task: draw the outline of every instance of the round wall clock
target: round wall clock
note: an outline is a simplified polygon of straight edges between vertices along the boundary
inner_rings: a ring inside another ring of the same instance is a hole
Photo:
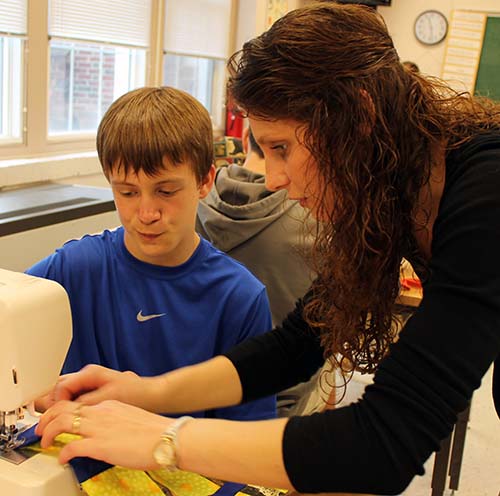
[[[426,10],[417,16],[414,27],[414,32],[417,39],[420,42],[427,45],[434,45],[443,41],[446,36],[448,29],[448,22],[444,14],[436,10]]]

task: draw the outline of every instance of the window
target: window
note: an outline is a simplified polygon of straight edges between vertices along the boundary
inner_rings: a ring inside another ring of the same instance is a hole
[[[197,98],[207,109],[210,113],[215,127],[222,128],[225,91],[225,65],[229,50],[229,38],[231,15],[231,0],[166,0],[164,43],[164,63],[163,76],[164,84],[182,89]],[[199,14],[193,23],[193,13]]]
[[[26,34],[26,2],[22,0],[4,0],[0,5],[0,143],[22,141],[23,118],[22,120],[23,95],[24,49],[24,42]]]
[[[112,10],[107,3],[97,0],[51,0],[49,22],[50,48],[49,101],[49,136],[79,133],[94,133],[103,115],[111,103],[121,95],[130,90],[146,84],[146,51],[149,44],[149,31],[151,20],[151,5],[149,1],[133,0],[114,0]]]
[[[172,86],[183,90],[189,93],[199,100],[209,111],[214,110],[215,105],[213,105],[214,93],[217,89],[213,83],[217,81],[216,74],[219,72],[224,72],[225,62],[220,60],[212,59],[202,57],[177,55],[166,53],[164,61],[164,80],[166,85]]]
[[[95,135],[98,124],[111,102],[127,91],[141,86],[166,84],[189,91],[209,109],[217,135],[224,131],[226,61],[233,48],[229,46],[232,20],[237,0],[0,0],[0,188],[99,172],[100,168],[95,151]]]
[[[49,97],[50,101],[49,124],[49,135],[77,132],[94,132],[106,110],[115,99],[129,90],[144,85],[145,79],[145,51],[119,47],[53,40],[50,46],[50,70]]]

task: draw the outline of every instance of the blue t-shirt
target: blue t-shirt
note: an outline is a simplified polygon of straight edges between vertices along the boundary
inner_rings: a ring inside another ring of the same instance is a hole
[[[73,338],[62,372],[72,373],[93,362],[120,371],[130,370],[142,376],[155,376],[180,367],[201,362],[220,354],[247,338],[261,334],[271,329],[271,315],[265,287],[241,264],[220,251],[203,239],[189,260],[176,267],[157,266],[140,261],[130,254],[124,245],[124,229],[120,228],[70,241],[51,255],[30,268],[27,273],[57,281],[66,289],[71,303],[73,322]],[[209,412],[201,412],[197,415],[242,420],[272,418],[275,414],[275,396],[233,407],[219,409]]]

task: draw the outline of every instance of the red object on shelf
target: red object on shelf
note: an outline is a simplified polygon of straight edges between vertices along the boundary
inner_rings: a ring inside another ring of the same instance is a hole
[[[244,119],[239,111],[235,107],[230,101],[227,106],[226,123],[226,130],[225,135],[240,138],[242,137],[243,125]]]

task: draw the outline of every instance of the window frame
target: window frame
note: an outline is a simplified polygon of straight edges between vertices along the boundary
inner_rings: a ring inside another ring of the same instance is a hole
[[[48,22],[41,22],[40,19],[48,19],[49,0],[28,0],[27,19],[28,26],[26,40],[24,44],[24,58],[25,62],[23,119],[24,139],[19,143],[0,143],[0,155],[1,159],[14,160],[37,156],[44,157],[52,155],[57,156],[69,153],[83,153],[95,151],[95,132],[90,132],[49,135],[49,74],[50,38],[48,32]],[[146,68],[145,85],[154,84],[151,68],[155,64],[154,58],[154,51],[147,47],[146,52]],[[153,28],[157,17],[157,10],[162,0],[153,0],[151,16]],[[150,47],[156,44],[155,37],[157,30],[151,28]]]
[[[27,33],[24,44],[23,111],[21,119],[22,133],[22,142],[0,142],[0,188],[81,175],[101,172],[95,149],[95,133],[64,134],[49,136],[49,45],[48,22],[42,22],[41,19],[48,19],[49,0],[27,0]],[[152,0],[151,16],[150,42],[146,54],[146,70],[145,85],[156,86],[163,84],[163,32],[165,0]],[[238,5],[238,0],[231,0],[231,19],[229,49],[233,51]],[[223,117],[225,110],[223,97],[220,107],[221,116],[220,120],[214,119],[214,134],[219,135],[224,132],[225,122]],[[224,85],[226,75],[224,70],[220,84]]]
[[[238,25],[239,10],[241,9],[241,0],[229,0],[229,28],[227,33],[226,46],[227,52],[223,56],[203,54],[196,49],[180,47],[177,45],[174,47],[167,48],[163,38],[165,31],[165,26],[166,2],[173,0],[166,0],[163,4],[160,41],[161,41],[161,77],[160,84],[164,84],[165,60],[167,55],[192,57],[215,61],[215,68],[212,82],[211,107],[209,111],[212,121],[214,136],[218,137],[224,134],[226,125],[226,99],[225,82],[227,79],[226,62],[235,49],[236,32]],[[255,9],[262,0],[255,0],[251,3]],[[218,112],[213,111],[218,108]]]
[[[205,60],[209,60],[214,62],[214,70],[211,83],[210,108],[208,110],[212,119],[214,134],[220,134],[224,132],[225,126],[225,88],[224,81],[226,77],[226,59],[215,57],[206,57],[194,54],[186,53],[178,53],[173,51],[163,50],[162,76],[162,80],[161,84],[164,84],[164,76],[166,60],[167,55],[179,57],[186,57],[199,58]],[[218,109],[217,113],[214,109]]]
[[[19,43],[18,48],[0,43],[0,67],[5,64],[16,67],[19,71],[18,75],[1,73],[0,76],[0,99],[6,102],[5,108],[0,108],[0,118],[2,121],[1,130],[6,129],[11,130],[5,137],[0,133],[0,146],[6,146],[10,144],[17,144],[22,143],[24,135],[24,92],[25,80],[24,76],[26,68],[24,52],[24,48],[26,41],[26,36],[22,35],[14,35],[0,34],[1,38],[8,40],[16,39]],[[19,101],[17,122],[13,123],[11,120],[14,115],[13,106],[17,99]],[[20,83],[20,89],[14,88],[12,82],[13,78],[18,78]],[[12,137],[12,128],[18,128],[18,137]]]
[[[57,49],[67,49],[70,55],[70,77],[74,74],[77,52],[81,50],[98,54],[99,60],[99,86],[103,82],[102,78],[104,69],[103,61],[110,51],[116,51],[114,54],[116,64],[115,68],[121,64],[123,64],[118,55],[120,54],[119,50],[137,50],[134,52],[128,52],[129,57],[126,65],[130,76],[133,64],[129,63],[131,58],[138,62],[141,56],[138,52],[142,51],[144,58],[144,72],[143,77],[146,78],[147,72],[147,59],[149,51],[147,48],[142,49],[134,46],[128,46],[108,43],[67,38],[49,37],[49,59],[52,59],[52,50]],[[59,141],[76,137],[95,136],[95,132],[90,130],[77,131],[71,130],[60,130],[56,131],[50,129],[52,115],[49,107],[48,112],[48,141]],[[70,81],[69,88],[69,101],[67,110],[68,116],[72,116],[75,109],[75,105],[76,99],[74,95],[75,89]],[[118,95],[125,93],[129,89],[123,89],[129,85],[121,83],[115,80],[114,83],[113,93],[117,86],[123,86],[118,90]],[[97,107],[102,109],[101,107],[103,95],[102,92],[97,95],[96,103]],[[48,76],[50,87],[51,81],[51,74],[49,70]],[[98,115],[98,122],[103,117]],[[50,107],[50,96],[47,103]],[[145,79],[144,84],[148,84]],[[56,46],[59,41],[60,45]]]

